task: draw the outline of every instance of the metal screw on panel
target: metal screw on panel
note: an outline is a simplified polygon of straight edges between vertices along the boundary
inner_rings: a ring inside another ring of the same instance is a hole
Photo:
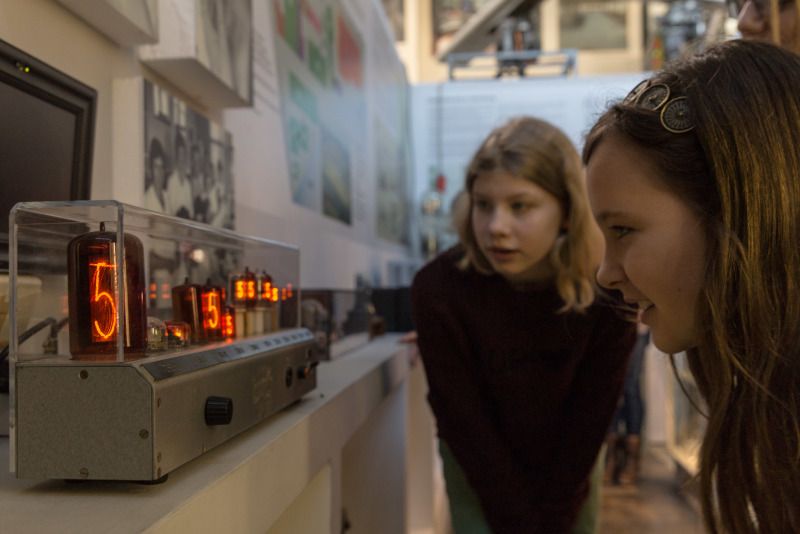
[[[79,377],[84,380],[88,378],[88,372],[85,370],[81,370],[79,374]]]
[[[87,478],[89,475],[89,469],[84,467],[79,470],[80,476],[83,478]]]
[[[149,434],[148,430],[144,429],[142,429],[141,431],[140,429],[139,436],[143,439],[147,439],[149,435]]]

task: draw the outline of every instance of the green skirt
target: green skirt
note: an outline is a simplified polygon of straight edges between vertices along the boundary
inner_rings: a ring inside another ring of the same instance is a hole
[[[452,528],[455,534],[493,534],[485,518],[477,496],[469,484],[463,471],[456,461],[447,445],[440,439],[439,444],[439,452],[442,459],[444,476],[450,507],[450,512]],[[597,528],[605,453],[605,445],[599,454],[591,474],[589,494],[580,511],[572,530],[572,534],[594,534]]]

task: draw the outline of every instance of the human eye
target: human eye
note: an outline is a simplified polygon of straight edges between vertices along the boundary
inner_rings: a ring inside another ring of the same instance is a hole
[[[610,232],[615,238],[620,239],[633,232],[633,228],[622,225],[613,225],[609,227]]]
[[[489,201],[485,199],[481,198],[475,198],[473,204],[476,209],[482,212],[486,212],[491,209],[491,205]]]
[[[527,212],[532,206],[532,204],[525,202],[520,201],[512,202],[510,206],[512,211],[519,214]]]

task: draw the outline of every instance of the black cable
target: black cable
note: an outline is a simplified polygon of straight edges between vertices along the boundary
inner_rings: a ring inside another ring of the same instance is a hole
[[[49,316],[25,331],[20,335],[18,343],[21,344],[40,331],[49,325],[51,328],[51,337],[53,334],[57,335],[59,329],[67,322],[66,318],[59,321]],[[10,348],[9,344],[0,353],[0,393],[9,393],[9,366],[6,364]]]

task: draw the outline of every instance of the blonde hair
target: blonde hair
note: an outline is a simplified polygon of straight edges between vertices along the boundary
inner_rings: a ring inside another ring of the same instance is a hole
[[[567,136],[554,126],[542,120],[530,117],[519,117],[492,131],[473,156],[466,173],[465,190],[467,194],[453,211],[454,224],[466,254],[458,266],[464,270],[470,267],[484,274],[494,273],[490,263],[478,246],[471,220],[473,206],[472,193],[477,178],[499,170],[530,181],[554,195],[561,205],[565,218],[566,231],[558,236],[548,258],[556,274],[555,285],[564,305],[560,311],[583,311],[594,301],[595,293],[594,281],[595,269],[599,261],[598,248],[601,238],[589,211],[581,158]]]

